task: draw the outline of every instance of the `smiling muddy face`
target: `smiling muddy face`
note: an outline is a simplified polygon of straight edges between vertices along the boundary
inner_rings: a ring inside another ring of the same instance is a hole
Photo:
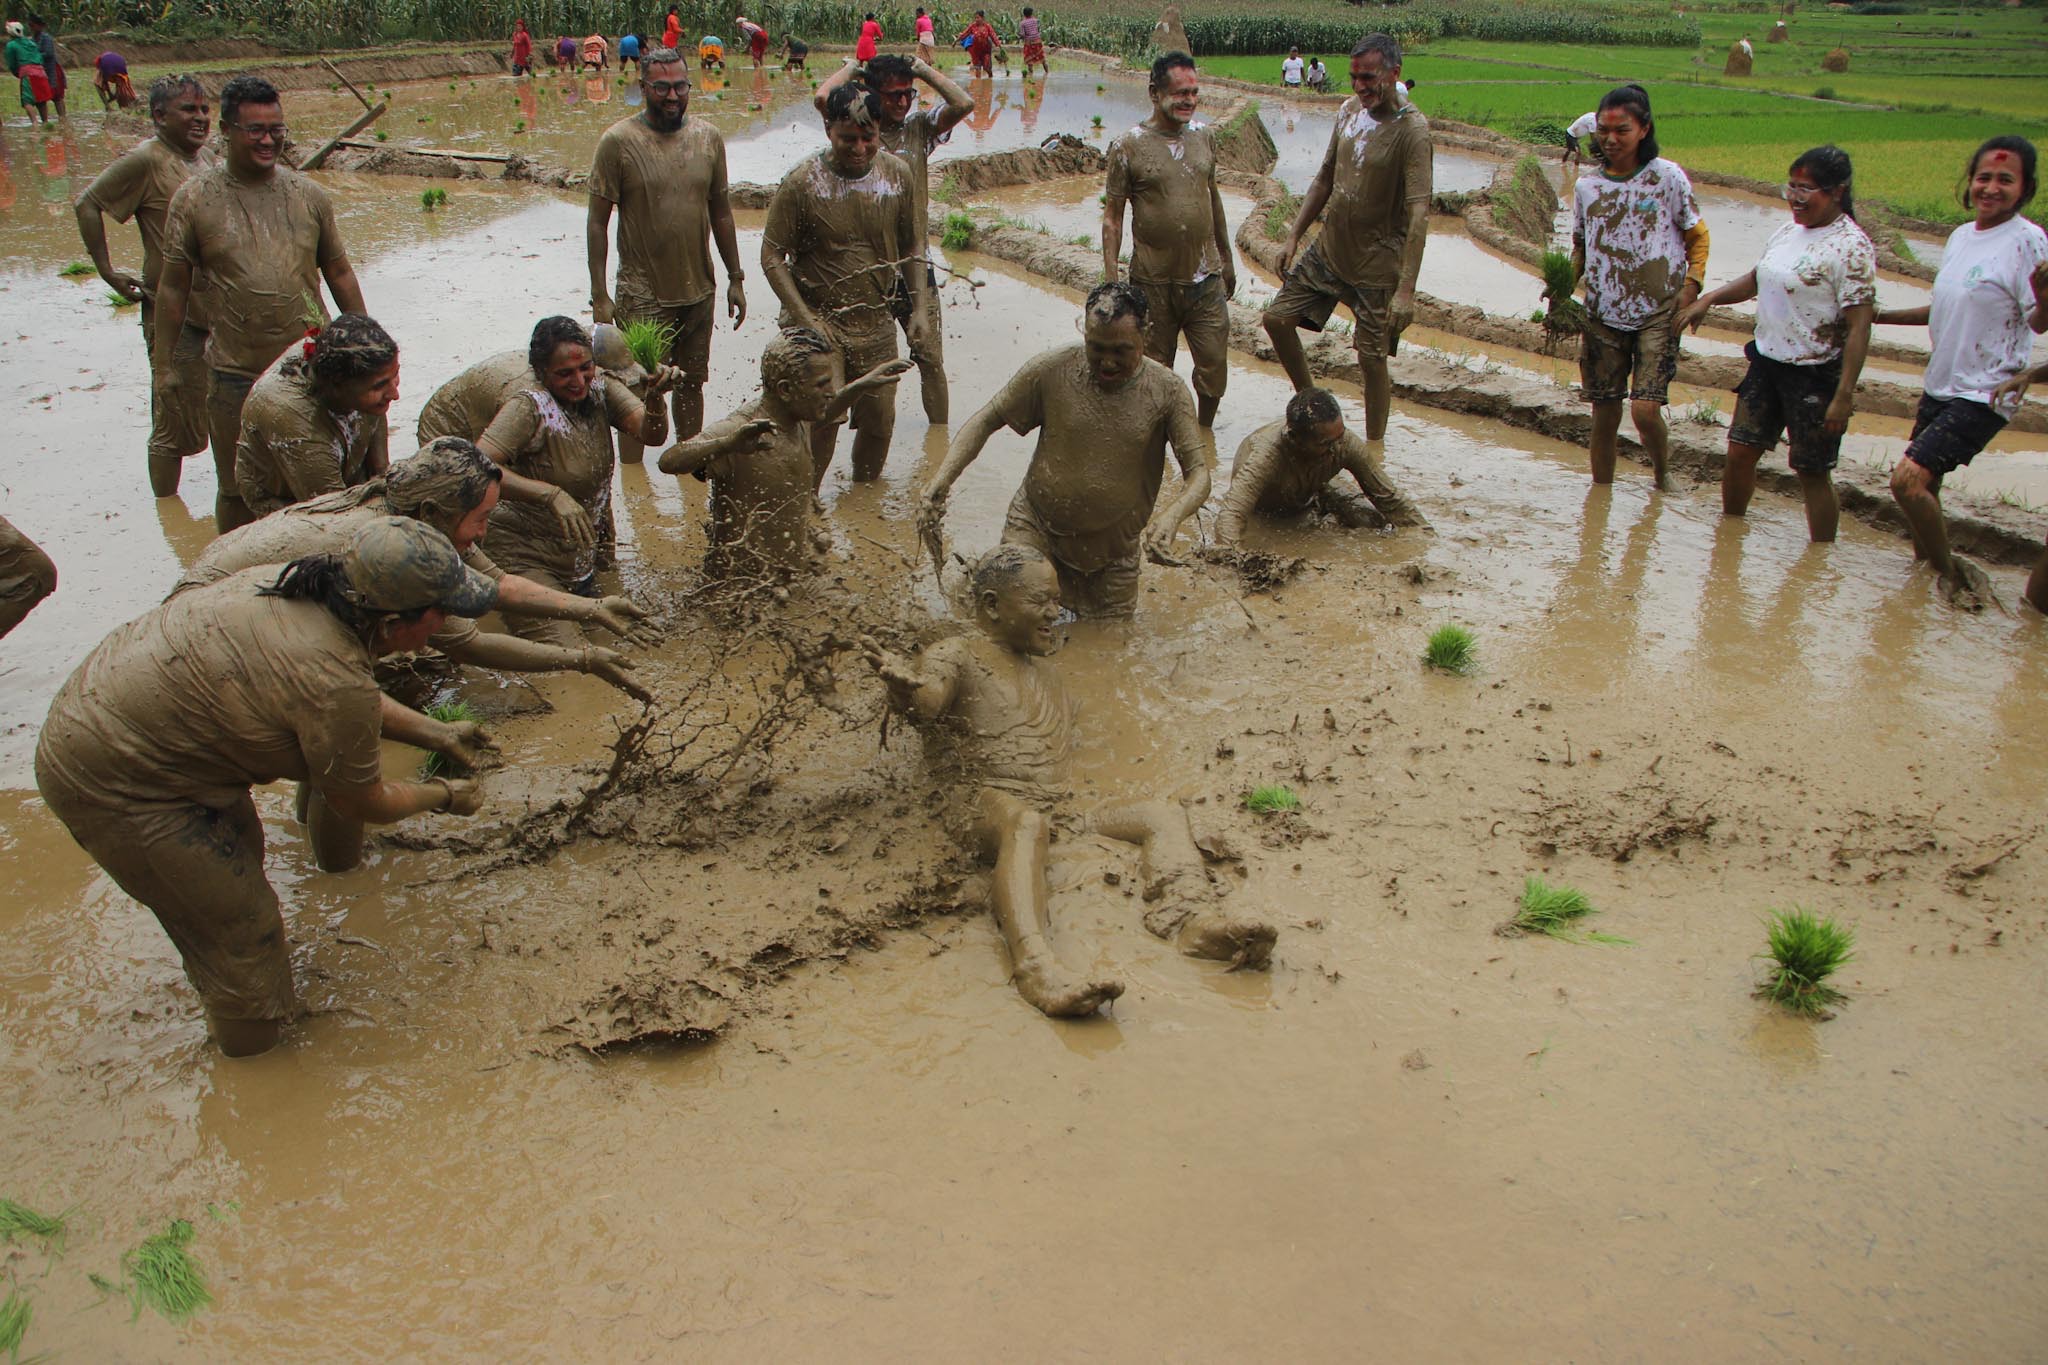
[[[1991,138],[1980,147],[1973,157],[1963,196],[1965,206],[1975,212],[1977,228],[1987,229],[2008,221],[2033,199],[2037,187],[2035,148],[2025,139],[2013,136]]]
[[[1017,653],[1046,657],[1058,651],[1064,641],[1056,628],[1062,612],[1056,570],[1043,555],[1028,547],[1013,545],[1003,547],[1003,554],[1020,562],[992,566],[993,572],[979,576],[990,580],[988,586],[977,586],[977,599],[984,629],[996,642]]]

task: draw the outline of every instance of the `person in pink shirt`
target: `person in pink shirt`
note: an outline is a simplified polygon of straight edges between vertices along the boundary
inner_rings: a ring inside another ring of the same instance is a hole
[[[869,12],[864,17],[855,51],[856,60],[863,62],[877,56],[882,35],[882,28],[874,12]]]
[[[914,22],[915,38],[918,48],[918,57],[929,65],[935,61],[935,23],[925,7],[919,6],[916,11],[916,17]]]

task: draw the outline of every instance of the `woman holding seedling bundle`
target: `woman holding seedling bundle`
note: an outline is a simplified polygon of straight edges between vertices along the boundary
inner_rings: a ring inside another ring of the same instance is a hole
[[[1652,460],[1656,487],[1668,491],[1668,433],[1661,413],[1677,361],[1676,311],[1692,303],[1702,287],[1709,244],[1709,234],[1684,170],[1660,156],[1648,95],[1640,85],[1624,85],[1611,90],[1597,106],[1595,135],[1605,160],[1599,173],[1580,177],[1574,188],[1572,265],[1585,287],[1586,317],[1580,359],[1582,386],[1594,409],[1589,461],[1594,484],[1612,483],[1623,400],[1628,399],[1639,439]]]
[[[2019,394],[1999,387],[2027,367],[2033,334],[2048,332],[2048,233],[2019,214],[2037,190],[2037,149],[2022,136],[1997,136],[1984,142],[1969,161],[1960,197],[1976,220],[1953,230],[1934,283],[1932,305],[1878,312],[1878,323],[1929,326],[1931,352],[1909,446],[1891,475],[1891,490],[1911,529],[1917,558],[1931,564],[1955,601],[1973,606],[1986,585],[1981,569],[1951,553],[1939,498],[1942,477],[1973,460],[2017,410]]]
[[[1853,405],[1855,387],[1866,357],[1875,309],[1875,256],[1872,244],[1853,216],[1851,160],[1843,150],[1830,145],[1809,150],[1792,163],[1784,190],[1793,220],[1774,232],[1758,265],[1739,279],[1697,299],[1678,314],[1679,330],[1695,329],[1711,306],[1757,299],[1755,339],[1744,348],[1750,365],[1739,387],[1722,480],[1724,514],[1743,516],[1755,491],[1757,462],[1789,430],[1789,464],[1801,482],[1811,540],[1833,542],[1840,512],[1831,477]]]

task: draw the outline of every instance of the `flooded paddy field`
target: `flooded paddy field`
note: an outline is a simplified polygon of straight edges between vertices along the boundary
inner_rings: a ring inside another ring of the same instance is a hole
[[[507,762],[476,822],[412,820],[350,874],[318,874],[283,786],[257,793],[310,1017],[269,1057],[222,1061],[161,930],[92,866],[35,797],[26,762],[51,691],[106,630],[149,607],[210,536],[211,462],[190,461],[179,500],[151,500],[141,470],[147,394],[135,319],[53,273],[78,254],[67,199],[118,145],[75,134],[61,175],[13,128],[0,299],[59,321],[0,329],[0,388],[15,416],[5,511],[56,558],[60,591],[0,646],[0,1073],[12,1101],[0,1194],[74,1215],[64,1254],[7,1263],[37,1308],[27,1350],[116,1360],[993,1355],[1351,1358],[1365,1339],[1386,1356],[2024,1358],[2048,1330],[2037,1284],[2048,1256],[2042,968],[2048,635],[2038,615],[1951,612],[1895,539],[1848,520],[1835,547],[1809,548],[1799,507],[1773,495],[1728,523],[1711,487],[1654,497],[1633,465],[1611,491],[1588,488],[1582,451],[1495,423],[1396,405],[1386,462],[1436,530],[1385,535],[1290,523],[1255,529],[1252,544],[1312,562],[1279,591],[1251,593],[1221,568],[1147,566],[1135,622],[1077,625],[1057,662],[1080,703],[1077,803],[1152,794],[1186,801],[1230,896],[1283,926],[1271,972],[1237,973],[1181,958],[1142,930],[1130,849],[1082,834],[1055,843],[1055,938],[1065,960],[1128,983],[1111,1017],[1053,1024],[1017,999],[996,933],[945,838],[914,735],[880,732],[879,690],[857,661],[839,665],[843,710],[810,717],[729,815],[587,835],[545,858],[505,861],[489,837],[593,780],[630,703],[574,675],[490,686]],[[414,179],[327,175],[368,299],[405,348],[395,432],[464,364],[521,343],[536,316],[587,310],[579,196],[466,181],[429,217]],[[916,491],[945,448],[905,385],[889,469],[873,487],[827,478],[834,600],[856,619],[953,618],[909,526]],[[681,598],[703,545],[704,488],[646,466],[619,473],[620,583],[663,607],[670,631],[640,670],[671,697],[716,657],[715,623]],[[945,314],[957,403],[972,405],[1033,352],[1077,340],[1075,294],[965,251]],[[1857,928],[1840,1016],[1814,1024],[1750,998],[1765,909],[1797,902]],[[91,1287],[136,1239],[188,1217],[217,1302],[179,1329]],[[1496,937],[1530,872],[1582,888],[1626,947]],[[762,215],[739,214],[750,317],[714,340],[708,415],[748,398],[775,309],[753,263]],[[947,530],[965,553],[993,544],[1031,442],[1003,431],[955,488]],[[1288,395],[1277,369],[1237,356],[1215,435],[1222,465]],[[1475,677],[1424,672],[1421,642],[1448,621],[1479,636]],[[1305,808],[1273,820],[1242,809],[1246,788],[1290,783]],[[1469,348],[1470,360],[1554,373],[1555,360]],[[777,158],[732,133],[736,180]],[[680,1046],[643,1021],[688,1021],[715,1040]]]

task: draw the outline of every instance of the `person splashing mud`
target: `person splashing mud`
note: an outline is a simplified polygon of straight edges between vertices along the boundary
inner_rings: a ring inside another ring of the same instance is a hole
[[[943,463],[924,490],[918,518],[921,535],[934,542],[943,521],[949,490],[998,429],[1007,426],[1018,434],[1040,433],[1024,480],[1007,511],[1004,541],[1029,545],[1049,557],[1058,572],[1061,598],[1082,617],[1129,616],[1135,611],[1141,555],[1172,565],[1171,544],[1179,528],[1209,496],[1214,455],[1210,438],[1199,425],[1188,388],[1169,369],[1144,355],[1147,298],[1130,283],[1096,285],[1084,307],[1084,343],[1048,351],[1026,363],[995,398],[958,431]],[[1183,474],[1183,491],[1170,505],[1155,511],[1169,443]]]
[[[1284,515],[1308,512],[1331,515],[1348,527],[1429,527],[1421,512],[1389,481],[1374,448],[1346,427],[1335,395],[1314,386],[1294,395],[1286,407],[1284,420],[1263,426],[1244,439],[1234,455],[1231,482],[1220,504],[1214,535],[1215,546],[1234,551],[1254,513]],[[1342,488],[1336,481],[1340,473],[1349,473],[1358,485],[1358,493]]]
[[[1011,955],[1017,989],[1031,1004],[1050,1016],[1088,1016],[1123,993],[1120,981],[1087,979],[1061,963],[1049,944],[1048,849],[1074,743],[1072,706],[1050,657],[1059,647],[1060,591],[1054,565],[1029,545],[1003,544],[980,558],[970,575],[979,637],[956,637],[907,658],[864,636],[862,651],[886,685],[890,705],[926,729],[939,765],[964,779],[947,815],[955,833],[994,865],[991,905]],[[1221,912],[1182,807],[1169,801],[1143,800],[1106,806],[1089,817],[1085,829],[1142,848],[1146,928],[1190,955],[1256,968],[1267,966],[1278,931],[1264,921]]]
[[[813,508],[811,433],[814,424],[833,422],[869,393],[889,391],[912,366],[902,359],[889,359],[842,388],[836,386],[832,343],[812,329],[785,329],[764,350],[760,361],[761,394],[696,438],[680,442],[661,455],[658,467],[666,474],[688,474],[711,480],[709,574],[722,578],[737,571],[749,575],[781,575],[808,568],[818,550]]]
[[[257,380],[246,401],[236,455],[236,484],[253,517],[261,518],[299,501],[381,476],[389,464],[387,412],[399,395],[399,350],[391,336],[373,319],[345,312],[318,329],[317,335],[290,349]]]

